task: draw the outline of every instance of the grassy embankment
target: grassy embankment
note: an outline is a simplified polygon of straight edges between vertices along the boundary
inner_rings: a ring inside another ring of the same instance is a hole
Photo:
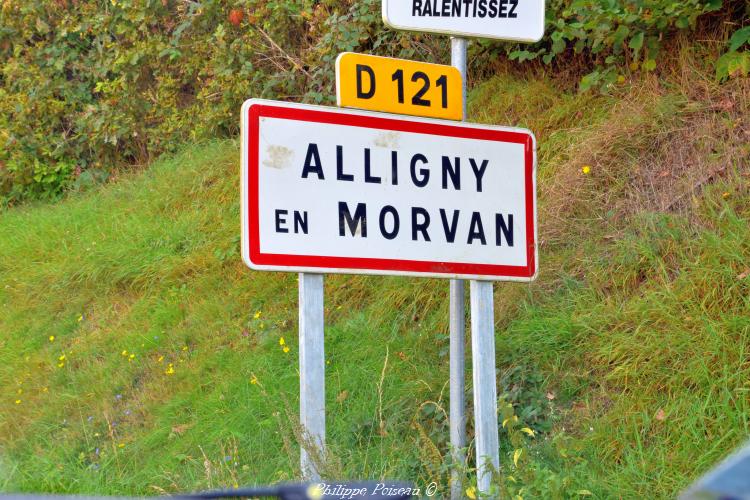
[[[672,67],[661,76],[626,81],[610,97],[570,94],[546,78],[499,75],[474,88],[470,115],[477,121],[527,126],[537,134],[539,145],[541,276],[537,283],[496,285],[497,347],[501,388],[523,421],[540,431],[536,439],[528,438],[518,477],[531,478],[526,497],[546,497],[558,482],[569,492],[587,489],[597,498],[668,498],[750,435],[750,166],[750,89],[747,82],[716,86],[688,47],[677,47]],[[238,145],[233,141],[194,147],[104,188],[51,206],[27,206],[0,215],[0,490],[108,493],[151,493],[293,479],[298,473],[294,417],[297,397],[296,276],[248,271],[238,259]],[[447,283],[432,280],[332,276],[326,279],[328,440],[332,454],[326,473],[332,477],[391,478],[446,482],[447,430]],[[567,459],[555,451],[552,435],[569,435]],[[505,443],[502,462],[510,467],[512,450]]]

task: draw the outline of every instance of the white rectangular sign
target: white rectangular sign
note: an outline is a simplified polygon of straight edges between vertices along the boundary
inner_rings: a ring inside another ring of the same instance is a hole
[[[303,272],[408,275],[467,279],[531,281],[537,273],[535,178],[535,138],[529,131],[333,108],[248,99],[242,109],[242,253],[244,262],[253,269]]]
[[[432,32],[464,37],[486,38],[526,42],[537,42],[543,37],[545,25],[545,0],[382,0],[382,13],[385,24],[392,28],[402,30]]]

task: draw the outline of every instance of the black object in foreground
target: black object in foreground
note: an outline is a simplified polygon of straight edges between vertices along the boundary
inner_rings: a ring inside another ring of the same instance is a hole
[[[750,443],[747,443],[744,447],[729,457],[700,479],[687,491],[680,496],[678,500],[750,500]]]
[[[413,497],[414,487],[406,483],[385,483],[363,482],[361,483],[323,483],[301,484],[284,484],[270,487],[248,488],[203,492],[185,495],[176,495],[172,499],[199,500],[209,500],[240,497],[247,498],[277,498],[283,500],[405,500]]]
[[[14,494],[0,494],[0,500],[133,500],[137,498],[152,500],[208,500],[230,498],[277,498],[283,500],[405,500],[413,497],[414,487],[407,483],[378,483],[374,482],[346,483],[286,484],[267,487],[254,487],[193,493],[176,495],[169,497],[113,497],[82,495]]]

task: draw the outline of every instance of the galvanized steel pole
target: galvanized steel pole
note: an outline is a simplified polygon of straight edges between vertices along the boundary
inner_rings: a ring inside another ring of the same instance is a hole
[[[451,500],[459,500],[463,499],[463,487],[462,480],[464,476],[466,459],[464,452],[466,445],[465,384],[465,289],[464,280],[450,280],[450,420],[450,438],[453,467],[451,474]],[[467,113],[466,94],[467,66],[466,62],[467,48],[467,39],[451,37],[451,64],[458,69],[462,76],[463,120],[466,120]]]
[[[303,432],[303,438],[301,444],[301,468],[304,479],[311,481],[320,481],[320,475],[316,461],[310,458],[311,453],[320,458],[324,456],[325,438],[325,369],[324,346],[324,276],[320,274],[299,273],[299,359],[300,381],[300,421]],[[316,448],[309,451],[305,447]]]
[[[470,285],[473,385],[475,424],[475,438],[478,490],[485,495],[489,493],[494,472],[499,471],[499,445],[496,382],[495,356],[493,282],[471,280]]]

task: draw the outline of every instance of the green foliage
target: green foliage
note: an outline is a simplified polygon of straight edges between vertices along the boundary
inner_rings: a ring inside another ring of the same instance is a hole
[[[717,62],[716,73],[718,79],[723,80],[733,77],[741,76],[745,77],[750,74],[750,25],[736,31],[729,41],[728,52],[721,56]]]
[[[55,199],[69,189],[82,190],[106,180],[113,167],[146,163],[161,153],[174,151],[180,144],[218,137],[232,137],[238,133],[240,102],[251,96],[331,104],[334,100],[334,61],[340,52],[355,51],[447,63],[447,44],[444,37],[391,31],[382,24],[379,0],[208,0],[200,2],[176,0],[56,0],[48,2],[0,0],[0,205],[14,204],[29,198]],[[525,47],[512,44],[476,44],[484,49],[506,52],[512,60],[561,65],[573,62],[591,70],[581,81],[581,89],[600,88],[625,80],[624,71],[654,71],[663,37],[674,31],[691,29],[702,14],[720,9],[728,0],[550,0],[548,7],[547,35],[541,43]],[[731,50],[720,62],[719,74],[742,72],[747,64],[747,51]],[[482,62],[480,58],[474,67],[481,74]]]
[[[594,61],[595,69],[583,78],[580,85],[582,91],[612,85],[624,81],[623,68],[648,72],[655,70],[663,37],[673,31],[693,29],[699,16],[722,8],[722,0],[627,0],[623,1],[607,0],[553,0],[548,3],[546,38],[541,42],[530,47],[513,47],[507,50],[510,59],[522,61],[539,59],[546,65],[566,59],[584,56]]]
[[[691,103],[685,122],[661,115],[688,112],[670,103],[687,99],[675,81],[662,80],[665,97],[641,85],[620,101],[666,109],[643,115],[631,104],[626,106],[629,122],[611,97],[559,93],[552,82],[505,76],[478,88],[471,106],[482,121],[523,123],[545,133],[539,149],[539,201],[544,271],[535,284],[496,284],[498,391],[519,418],[500,428],[503,470],[497,486],[527,499],[538,498],[671,498],[748,436],[750,408],[746,394],[750,371],[743,346],[750,345],[750,193],[745,154],[735,162],[725,149],[738,146],[730,113],[712,105],[724,96],[700,94],[702,108]],[[296,412],[298,388],[295,274],[249,272],[237,256],[237,142],[223,141],[170,154],[145,171],[57,204],[6,210],[0,218],[0,486],[9,491],[141,495],[293,480],[299,476]],[[447,285],[439,280],[333,275],[326,277],[327,444],[334,458],[328,478],[406,479],[423,486],[438,480],[438,497],[447,496],[450,458],[447,440]],[[707,171],[715,165],[733,165],[702,192],[693,188],[693,173],[686,174],[692,217],[641,214],[634,218],[618,208],[635,193],[620,187],[639,173],[665,167],[658,150],[680,150],[680,159]],[[688,129],[711,144],[700,157],[678,148],[691,142],[663,130]],[[599,145],[589,176],[580,174],[579,158],[586,157],[594,137]],[[732,114],[746,118],[747,104],[739,99]],[[705,113],[720,119],[714,128],[706,128]],[[501,401],[504,423],[510,413]]]
[[[588,463],[582,455],[583,444],[579,441],[561,431],[540,444],[536,441],[540,436],[519,418],[513,405],[501,398],[498,404],[500,418],[504,432],[503,440],[511,445],[511,449],[501,461],[507,465],[498,476],[497,483],[503,498],[519,499],[528,498],[543,498],[555,500],[591,496],[592,492],[578,486],[578,479]]]
[[[311,0],[287,0],[283,2],[229,1],[187,2],[171,0],[137,0],[32,2],[5,0],[0,11],[0,195],[11,203],[30,196],[55,197],[86,171],[102,171],[121,164],[144,163],[157,154],[174,149],[181,142],[237,133],[237,105],[248,96],[275,96],[297,91],[304,86],[305,73],[282,55],[305,42],[307,25],[302,14],[311,10]],[[242,12],[242,22],[237,26],[228,18],[233,8]],[[79,186],[103,177],[93,174]]]
[[[13,203],[29,197],[55,198],[68,187],[84,187],[107,177],[102,173],[120,165],[146,163],[156,155],[174,150],[182,142],[237,135],[238,127],[237,112],[242,101],[250,96],[326,102],[332,102],[334,60],[340,51],[378,51],[410,58],[427,47],[405,34],[387,31],[380,20],[379,1],[303,0],[213,0],[198,3],[173,0],[57,0],[51,3],[4,0],[0,14],[0,202]],[[85,171],[95,172],[78,182]]]

